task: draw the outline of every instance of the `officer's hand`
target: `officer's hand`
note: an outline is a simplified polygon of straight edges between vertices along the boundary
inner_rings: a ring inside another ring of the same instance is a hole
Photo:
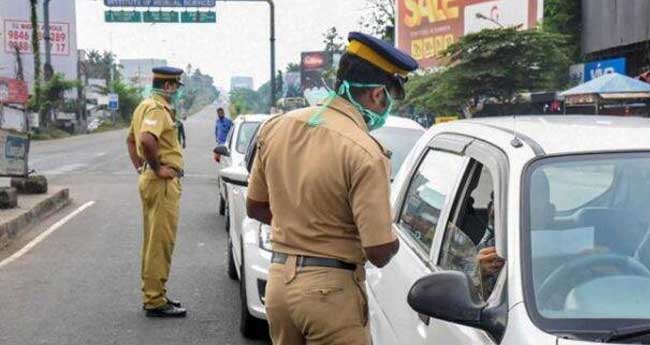
[[[168,179],[172,179],[176,177],[177,177],[177,171],[167,166],[161,166],[156,173],[156,174],[159,178]]]
[[[499,271],[504,265],[505,261],[497,255],[496,248],[494,247],[487,247],[489,248],[484,248],[479,251],[477,258],[481,273],[482,277],[483,276],[491,275]]]

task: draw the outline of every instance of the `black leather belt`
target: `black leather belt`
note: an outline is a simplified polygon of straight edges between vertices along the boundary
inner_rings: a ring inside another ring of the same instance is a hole
[[[343,269],[347,270],[356,271],[357,265],[345,262],[335,259],[304,256],[297,256],[296,265],[300,267],[323,267]],[[288,254],[274,252],[272,256],[271,262],[279,264],[285,264],[288,258]]]

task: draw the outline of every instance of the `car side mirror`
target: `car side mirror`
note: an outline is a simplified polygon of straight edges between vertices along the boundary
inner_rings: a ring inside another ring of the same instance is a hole
[[[215,147],[213,151],[216,154],[218,154],[225,157],[230,157],[230,152],[226,145],[219,145]]]
[[[227,168],[220,170],[219,174],[222,179],[225,183],[232,184],[237,186],[248,187],[248,171],[244,167],[240,166],[232,166]]]
[[[482,313],[487,304],[481,300],[478,289],[475,287],[470,277],[461,272],[455,271],[443,271],[431,274],[421,278],[413,284],[409,292],[407,299],[409,305],[417,312],[426,316],[450,322],[477,328],[481,328]]]

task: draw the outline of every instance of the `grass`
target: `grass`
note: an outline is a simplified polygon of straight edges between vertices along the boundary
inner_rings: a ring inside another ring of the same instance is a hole
[[[45,131],[40,133],[36,133],[32,134],[31,139],[34,140],[48,140],[65,138],[71,136],[71,134],[62,130],[54,128],[55,129],[49,129]]]

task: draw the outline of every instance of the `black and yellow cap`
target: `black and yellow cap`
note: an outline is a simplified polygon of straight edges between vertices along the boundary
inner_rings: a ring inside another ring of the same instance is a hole
[[[350,32],[348,36],[349,45],[347,51],[349,53],[357,56],[367,61],[392,75],[397,75],[406,76],[408,73],[417,69],[418,65],[417,61],[407,54],[396,48],[389,43],[369,35],[358,32]]]
[[[153,77],[154,79],[167,80],[174,81],[182,85],[181,76],[184,72],[183,70],[178,68],[167,66],[161,67],[155,67],[152,69]]]

